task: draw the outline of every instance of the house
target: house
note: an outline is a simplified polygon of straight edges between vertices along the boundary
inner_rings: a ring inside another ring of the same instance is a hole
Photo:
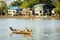
[[[47,4],[36,4],[38,5],[34,5],[34,8],[35,14],[40,16],[41,15],[51,15],[51,9],[52,11],[54,7]]]
[[[11,6],[9,7],[8,8],[8,15],[11,15],[12,16],[19,13],[21,10],[22,12],[22,8],[21,8],[18,6]]]
[[[22,11],[22,15],[26,15],[27,10],[26,9],[25,7]]]
[[[22,11],[22,15],[32,16],[32,12],[31,8],[24,8]]]

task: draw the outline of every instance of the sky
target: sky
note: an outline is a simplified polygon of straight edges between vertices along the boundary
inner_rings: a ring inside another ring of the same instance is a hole
[[[10,3],[14,1],[17,1],[15,0],[2,0],[4,1],[8,4],[7,5],[8,7]],[[20,0],[22,1],[24,0]],[[0,0],[0,1],[1,1],[1,0]]]
[[[17,1],[15,0],[3,0],[4,1],[8,4],[7,5],[8,7],[10,3],[14,1]],[[0,1],[3,1],[1,0]]]
[[[7,0],[5,1],[7,4],[8,7],[10,3],[16,0]]]

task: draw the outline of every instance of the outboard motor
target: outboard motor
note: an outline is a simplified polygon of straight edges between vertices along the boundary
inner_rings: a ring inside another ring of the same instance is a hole
[[[11,27],[9,27],[12,32],[13,30],[13,28]]]

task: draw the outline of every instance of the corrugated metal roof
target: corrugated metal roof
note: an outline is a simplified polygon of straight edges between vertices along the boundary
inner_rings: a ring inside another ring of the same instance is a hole
[[[11,6],[7,8],[14,10],[19,9],[23,9],[18,6]]]
[[[47,4],[38,4],[33,7],[42,6],[43,6]]]
[[[21,10],[23,9],[18,6],[11,6],[9,7],[8,8],[8,9],[13,10]]]

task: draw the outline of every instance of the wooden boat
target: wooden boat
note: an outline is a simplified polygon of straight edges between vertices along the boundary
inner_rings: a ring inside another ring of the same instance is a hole
[[[12,31],[12,33],[17,34],[30,34],[32,32],[23,32],[25,31],[20,32],[16,31]]]
[[[14,29],[11,27],[10,26],[10,31],[11,29],[12,33],[17,34],[29,34],[33,31],[31,30],[27,32]]]

